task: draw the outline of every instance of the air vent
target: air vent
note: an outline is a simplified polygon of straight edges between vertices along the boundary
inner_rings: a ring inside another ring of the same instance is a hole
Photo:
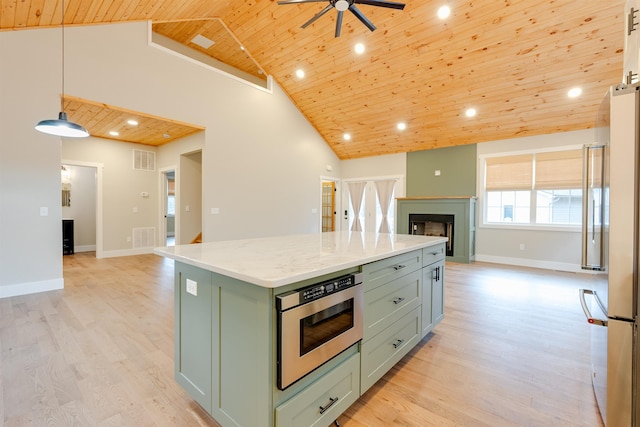
[[[133,248],[144,248],[155,247],[155,227],[141,227],[132,229],[133,243]]]
[[[134,149],[133,152],[133,170],[150,171],[155,171],[156,153],[151,151],[147,151]]]
[[[206,50],[207,49],[208,49],[215,44],[215,42],[200,34],[197,34],[192,40],[191,38],[191,43],[193,43],[201,47]]]

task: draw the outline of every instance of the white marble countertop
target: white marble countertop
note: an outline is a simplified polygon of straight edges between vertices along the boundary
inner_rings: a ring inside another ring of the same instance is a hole
[[[446,237],[437,237],[343,231],[337,232],[283,236],[174,246],[155,248],[154,253],[194,266],[268,288],[274,288],[375,261],[447,241]]]

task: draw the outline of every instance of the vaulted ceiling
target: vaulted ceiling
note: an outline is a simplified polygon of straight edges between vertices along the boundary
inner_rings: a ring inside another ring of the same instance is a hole
[[[624,0],[407,0],[404,11],[359,4],[360,11],[378,28],[372,33],[352,14],[345,12],[341,37],[334,38],[337,12],[333,9],[305,29],[299,27],[329,4],[329,0],[293,5],[278,5],[275,0],[66,0],[65,25],[81,25],[129,21],[152,21],[158,25],[181,21],[200,21],[209,25],[217,17],[236,42],[242,46],[259,71],[273,76],[341,159],[428,149],[593,127],[596,110],[608,87],[622,80],[625,21]],[[61,19],[60,0],[0,0],[0,30],[59,26]],[[447,2],[453,8],[450,17],[442,21],[435,15],[439,7]],[[582,96],[571,99],[566,93],[575,86],[582,87]],[[464,114],[467,108],[475,108],[478,114],[470,119]],[[366,52],[357,55],[353,48],[360,41]],[[189,28],[189,40],[203,29]],[[295,77],[297,68],[305,71],[305,78]],[[406,129],[400,132],[395,125],[406,122]],[[348,141],[342,137],[346,132],[352,136]]]

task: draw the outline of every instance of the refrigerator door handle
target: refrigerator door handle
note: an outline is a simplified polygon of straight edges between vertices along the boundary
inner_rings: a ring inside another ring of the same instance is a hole
[[[603,313],[607,313],[603,306],[595,291],[588,289],[579,289],[579,294],[581,305],[587,319],[588,323],[601,326],[608,327],[608,320],[599,319],[592,316],[588,307],[585,300],[585,294],[589,294],[593,295],[596,301]]]

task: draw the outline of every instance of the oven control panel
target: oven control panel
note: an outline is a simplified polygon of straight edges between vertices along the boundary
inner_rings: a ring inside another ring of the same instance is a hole
[[[331,294],[353,286],[362,283],[362,273],[343,276],[279,295],[276,298],[276,308],[280,311],[286,310],[318,299]]]

